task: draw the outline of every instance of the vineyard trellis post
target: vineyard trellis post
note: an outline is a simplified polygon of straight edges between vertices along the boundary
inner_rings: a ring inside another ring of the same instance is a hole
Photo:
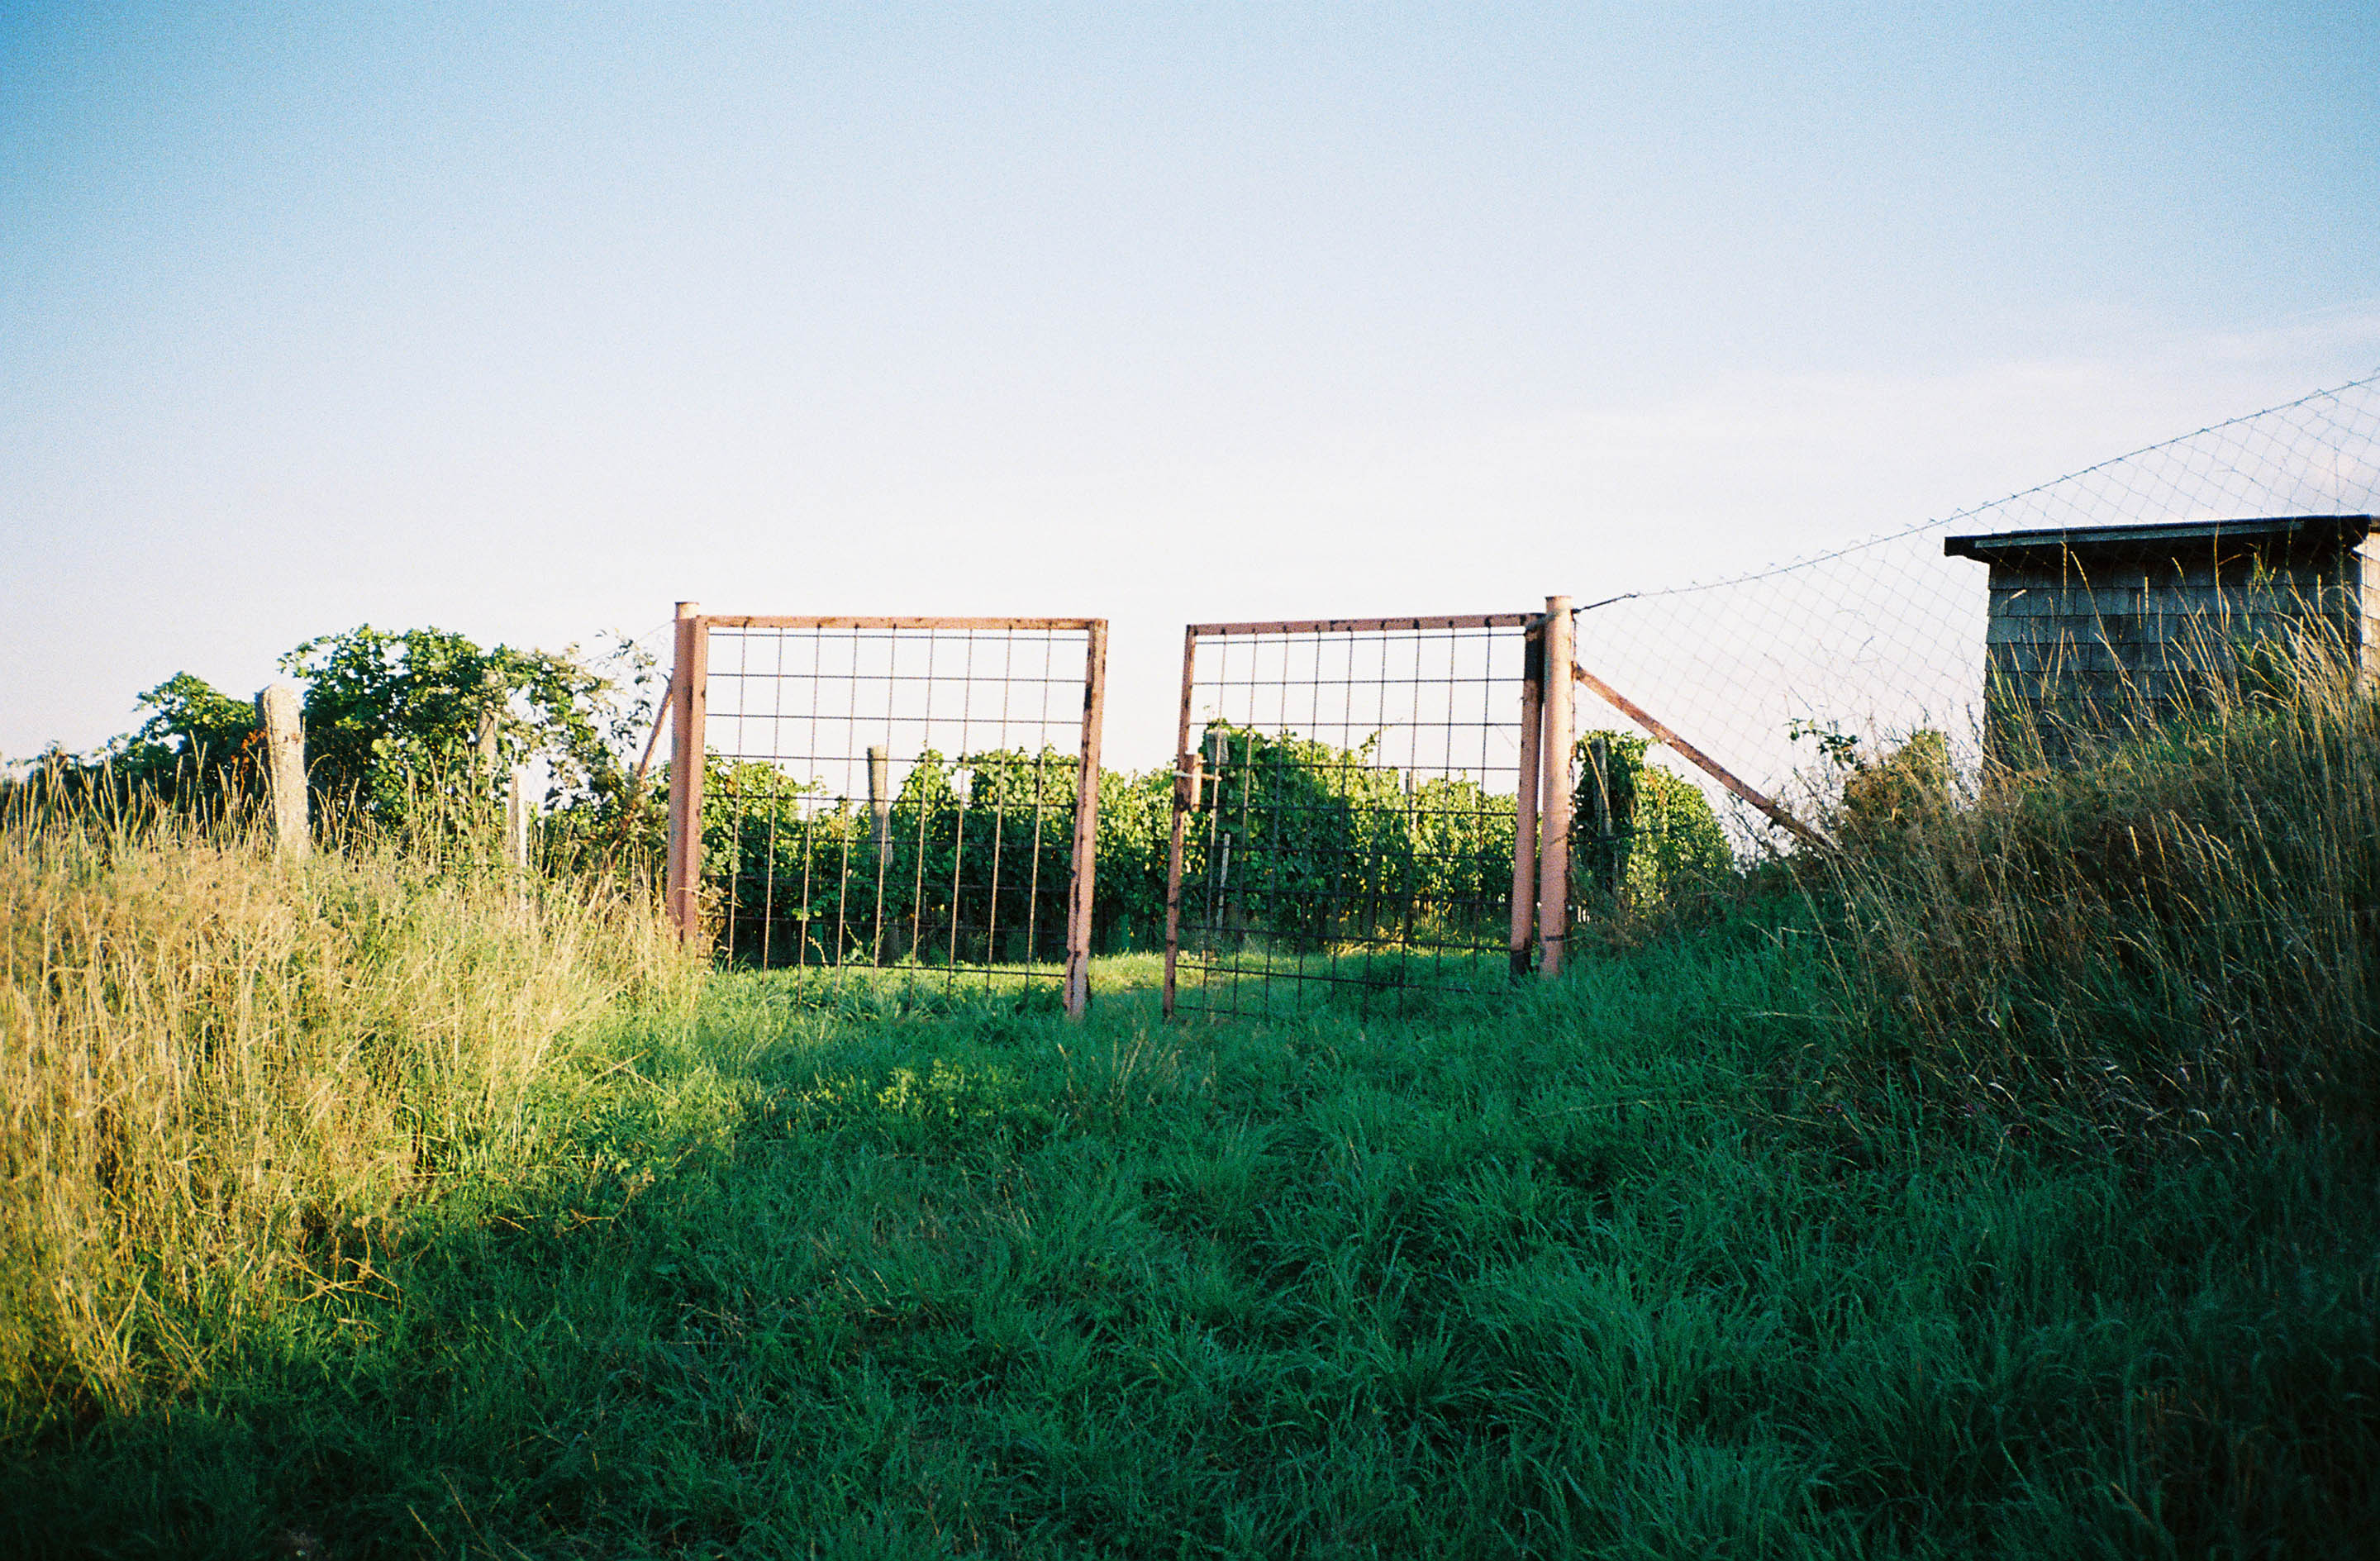
[[[1199,633],[1197,624],[1184,629],[1168,857],[1161,1007],[1166,1017],[1172,1017],[1175,1010],[1181,925],[1181,902],[1188,821],[1200,805],[1200,756],[1191,747],[1196,658]]]
[[[307,787],[305,746],[300,701],[294,686],[278,683],[259,693],[255,702],[263,739],[268,799],[276,852],[292,856],[305,856],[310,846],[310,801]]]

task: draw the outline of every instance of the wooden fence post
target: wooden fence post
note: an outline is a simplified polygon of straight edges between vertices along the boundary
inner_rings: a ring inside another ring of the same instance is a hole
[[[1540,761],[1541,851],[1539,860],[1538,932],[1541,952],[1539,971],[1548,979],[1560,974],[1569,923],[1569,880],[1572,802],[1569,780],[1572,716],[1573,625],[1569,597],[1548,598],[1544,633],[1544,699]]]
[[[264,765],[276,853],[300,858],[310,853],[310,841],[304,741],[298,696],[292,684],[275,684],[257,694],[256,706],[264,738]]]
[[[704,766],[704,719],[708,632],[696,601],[676,603],[674,662],[671,687],[672,741],[665,900],[666,912],[684,940],[692,941],[700,936],[699,902],[700,831]]]
[[[1090,959],[1097,843],[1098,792],[1105,695],[1106,621],[1097,619],[1087,628],[1085,705],[1081,730],[1074,842],[1074,862],[1070,885],[1064,1005],[1070,1017],[1080,1018],[1087,1012],[1090,998],[1088,964]]]

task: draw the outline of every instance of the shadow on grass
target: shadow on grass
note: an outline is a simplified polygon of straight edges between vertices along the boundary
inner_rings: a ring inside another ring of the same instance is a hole
[[[12,1555],[1017,1555],[2039,1554],[2291,1547],[2344,1555],[2367,1537],[2380,1484],[2369,1177],[2334,1143],[2139,1171],[1926,1136],[1874,1104],[1790,1096],[1808,977],[1780,944],[1605,958],[1487,1012],[1392,1023],[1315,1010],[1272,1025],[1156,1025],[1148,991],[1118,990],[1081,1025],[1027,1005],[820,1007],[766,975],[720,977],[692,1031],[647,1035],[557,1090],[537,1176],[459,1193],[378,1256],[388,1288],[316,1295],[267,1318],[220,1320],[238,1343],[214,1377],[149,1413],[42,1434],[0,1470],[0,1539]]]

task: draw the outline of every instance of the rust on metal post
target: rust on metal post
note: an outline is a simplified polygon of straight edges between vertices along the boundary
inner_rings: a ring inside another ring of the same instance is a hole
[[[1832,842],[1824,835],[1801,822],[1779,805],[1745,783],[1715,760],[1582,666],[1572,666],[1573,676],[1606,703],[1621,711],[1656,738],[1710,776],[1725,789],[1808,844],[1822,850],[1832,849]]]
[[[1543,642],[1545,692],[1540,751],[1540,849],[1538,871],[1538,929],[1541,975],[1549,979],[1560,974],[1570,914],[1568,888],[1572,799],[1568,782],[1572,731],[1572,701],[1564,670],[1574,667],[1572,619],[1568,597],[1548,598]]]
[[[941,616],[913,617],[896,616],[713,614],[704,619],[710,627],[722,629],[938,629],[995,631],[1087,631],[1106,620],[1072,618],[1022,618]]]
[[[1087,1012],[1090,998],[1089,969],[1097,845],[1098,792],[1105,694],[1106,620],[1091,620],[1087,629],[1087,674],[1078,773],[1068,919],[1064,1008],[1071,1017],[1080,1018]]]
[[[1175,1012],[1181,902],[1186,828],[1193,801],[1189,790],[1196,758],[1191,752],[1190,735],[1196,647],[1201,630],[1195,625],[1185,629],[1180,696],[1172,810],[1168,857],[1162,998],[1162,1014],[1170,1020]]]
[[[257,694],[256,706],[265,744],[265,768],[275,851],[293,857],[307,856],[311,846],[306,777],[306,764],[300,703],[294,686],[278,683]]]
[[[1277,621],[1190,624],[1188,632],[1192,637],[1383,632],[1526,627],[1537,622],[1535,613],[1504,613],[1422,617]]]
[[[1520,714],[1518,769],[1511,916],[1510,968],[1516,978],[1528,973],[1535,928],[1538,815],[1540,724],[1544,695],[1544,641],[1542,624],[1530,629],[1524,641]]]
[[[683,940],[692,941],[700,935],[698,884],[704,759],[703,724],[709,625],[699,613],[698,602],[684,601],[676,605],[674,661],[670,696],[672,743],[665,906]]]

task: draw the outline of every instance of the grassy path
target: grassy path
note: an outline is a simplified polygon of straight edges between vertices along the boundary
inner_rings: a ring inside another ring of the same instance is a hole
[[[1742,928],[1583,966],[1557,990],[1389,1023],[1315,1014],[1263,1028],[1159,1024],[1146,961],[1104,961],[1088,1023],[998,1002],[916,1014],[861,994],[822,1010],[767,975],[718,977],[690,1026],[638,1020],[589,1039],[537,1103],[543,1141],[522,1177],[458,1189],[412,1223],[322,1233],[316,1293],[257,1316],[191,1318],[238,1341],[222,1369],[164,1409],[48,1430],[0,1453],[0,1550],[12,1555],[2094,1555],[2355,1553],[2380,1532],[2380,1253],[2370,1158],[2325,1143],[2127,1168],[1830,1092],[1809,970],[1786,943]]]

